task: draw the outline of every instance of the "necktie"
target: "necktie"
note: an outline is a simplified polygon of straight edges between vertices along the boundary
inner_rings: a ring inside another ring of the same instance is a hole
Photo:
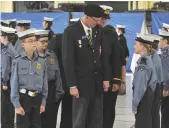
[[[87,30],[88,34],[88,39],[91,46],[92,44],[92,35],[90,30]]]

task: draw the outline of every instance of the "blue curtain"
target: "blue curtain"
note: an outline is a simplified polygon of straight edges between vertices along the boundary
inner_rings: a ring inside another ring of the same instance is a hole
[[[108,22],[108,24],[110,24],[114,26],[115,28],[116,26],[116,24],[121,24],[126,25],[126,31],[125,36],[127,40],[127,44],[129,49],[130,55],[129,60],[126,67],[127,71],[130,72],[130,67],[133,54],[134,50],[133,46],[134,46],[135,43],[136,33],[140,33],[142,26],[142,24],[144,20],[144,13],[111,13],[111,18]],[[75,18],[79,18],[83,16],[83,13],[75,12],[73,14],[74,19]]]
[[[67,27],[68,23],[68,13],[66,12],[56,12],[42,13],[44,12],[40,13],[26,13],[22,12],[24,13],[1,13],[1,19],[3,20],[10,19],[25,20],[29,20],[33,21],[31,23],[31,27],[34,27],[38,29],[43,29],[42,23],[45,16],[48,17],[54,18],[53,27],[52,25],[52,30],[56,33],[63,33],[65,27]]]
[[[166,23],[169,24],[169,13],[152,13],[151,17],[152,15],[152,33],[154,34],[158,34],[159,29],[163,28],[162,27],[162,23]]]

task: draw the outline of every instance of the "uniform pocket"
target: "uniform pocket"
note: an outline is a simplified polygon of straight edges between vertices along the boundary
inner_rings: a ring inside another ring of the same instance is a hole
[[[27,74],[28,74],[29,70],[28,72],[28,69],[22,69],[24,68],[20,69],[18,73],[22,75]]]
[[[56,73],[58,69],[58,68],[53,66],[49,66],[47,69],[48,79],[51,80],[55,79],[56,77]]]

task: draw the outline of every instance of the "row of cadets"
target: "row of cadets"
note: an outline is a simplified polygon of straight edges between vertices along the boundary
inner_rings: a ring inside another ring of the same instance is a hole
[[[1,36],[0,34],[1,50],[1,91],[1,99],[2,97],[1,108],[2,111],[1,116],[2,116],[1,120],[2,128],[8,128],[13,127],[14,123],[14,109],[12,104],[10,100],[10,93],[11,89],[10,85],[11,71],[11,65],[12,61],[17,54],[11,42],[12,40],[13,35],[14,35],[16,30],[12,28],[0,26]]]

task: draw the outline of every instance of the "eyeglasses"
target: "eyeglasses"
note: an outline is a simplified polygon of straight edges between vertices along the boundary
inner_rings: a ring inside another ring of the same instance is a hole
[[[43,44],[50,42],[47,40],[39,40],[39,42],[41,42]]]
[[[36,43],[36,40],[27,40],[29,41],[25,41],[24,43],[28,43],[31,44]]]
[[[91,18],[96,22],[100,21],[101,20],[97,20],[92,17]]]

